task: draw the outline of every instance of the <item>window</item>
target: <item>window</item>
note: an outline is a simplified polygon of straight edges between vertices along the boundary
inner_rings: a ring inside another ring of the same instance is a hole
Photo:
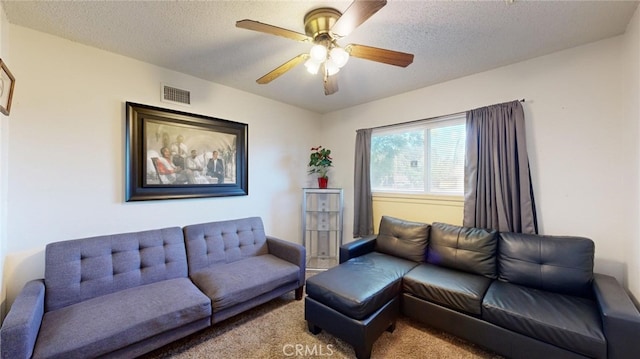
[[[432,194],[463,195],[464,187],[465,139],[465,114],[461,114],[443,118],[375,129],[372,134],[371,145],[371,183],[373,192],[394,192]]]

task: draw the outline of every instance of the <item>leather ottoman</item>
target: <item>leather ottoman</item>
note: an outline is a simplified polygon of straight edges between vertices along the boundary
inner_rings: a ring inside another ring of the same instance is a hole
[[[395,328],[395,322],[400,310],[399,295],[402,289],[402,277],[418,263],[378,252],[373,252],[349,260],[338,266],[309,278],[306,284],[305,315],[310,333],[317,334],[323,329],[353,346],[358,359],[366,359],[370,357],[373,343],[385,330],[392,332]]]

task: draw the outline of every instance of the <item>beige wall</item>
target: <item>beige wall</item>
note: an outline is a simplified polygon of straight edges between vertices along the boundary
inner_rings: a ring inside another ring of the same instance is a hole
[[[383,215],[414,221],[426,223],[442,222],[451,224],[462,225],[463,211],[464,202],[462,197],[452,196],[405,195],[399,194],[375,194],[373,198],[374,228],[374,232],[378,232],[380,220]]]
[[[320,129],[319,115],[294,107],[83,45],[11,24],[9,36],[12,56],[11,68],[18,81],[8,131],[8,172],[2,172],[2,182],[8,181],[6,233],[3,262],[7,296],[9,304],[27,280],[43,276],[44,246],[54,241],[251,216],[262,216],[269,234],[300,243],[300,223],[301,191],[313,178],[307,176],[308,148],[317,143],[315,135]],[[249,124],[249,195],[238,197],[132,202],[124,202],[125,156],[125,101],[134,102],[221,118]],[[160,82],[191,91],[192,106],[187,107],[160,102]]]
[[[638,147],[638,116],[630,114],[629,84],[624,80],[634,69],[626,50],[630,34],[619,36],[425,88],[325,115],[322,120],[325,140],[321,143],[333,150],[335,167],[331,178],[345,188],[345,219],[353,218],[353,166],[355,134],[357,129],[441,116],[460,112],[483,106],[524,98],[528,148],[541,233],[549,235],[573,235],[591,237],[596,245],[596,271],[613,275],[627,287],[630,280],[637,281],[637,272],[630,274],[630,265],[637,266],[638,219],[637,194],[639,183],[637,168],[640,158]],[[408,211],[396,202],[388,208],[382,208],[379,201],[375,211],[376,219],[383,215],[420,217],[429,213],[439,213],[440,209],[427,205]],[[345,234],[352,233],[353,223],[346,220]],[[640,297],[637,284],[631,286],[634,296]],[[629,248],[636,248],[633,254],[629,254]]]
[[[636,184],[635,188],[635,193],[631,192],[631,198],[634,198],[635,210],[636,214],[640,213],[640,190],[637,185],[640,180],[640,145],[638,139],[640,139],[640,7],[638,7],[633,18],[629,23],[625,37],[625,48],[626,52],[624,58],[626,62],[625,67],[628,71],[625,77],[626,99],[627,99],[628,115],[636,123],[635,132],[633,139],[635,143],[635,152],[628,160],[636,162],[629,165],[635,168],[635,173],[632,179]],[[630,236],[627,254],[627,258],[629,278],[628,281],[629,289],[634,293],[638,303],[640,300],[640,239],[637,234],[640,233],[640,222],[636,216],[635,225],[635,236]],[[633,127],[628,130],[633,131]]]
[[[8,151],[7,152],[8,142],[8,126],[9,118],[0,114],[0,319],[6,311],[6,285],[4,280],[1,280],[4,276],[4,261],[1,259],[5,257],[6,250],[5,246],[7,235],[7,215],[6,208],[7,192],[8,188],[7,183]],[[7,30],[8,24],[2,3],[0,3],[0,58],[11,65],[7,43]]]
[[[10,47],[11,70],[18,79],[11,118],[0,118],[0,252],[3,287],[0,299],[6,296],[8,304],[27,280],[43,276],[43,247],[52,241],[254,215],[263,216],[268,233],[293,241],[300,241],[300,188],[314,184],[305,171],[310,146],[321,144],[333,150],[334,166],[330,174],[332,185],[345,188],[345,240],[349,241],[353,216],[353,160],[356,129],[440,116],[523,97],[534,186],[542,234],[584,235],[596,242],[596,270],[614,275],[640,299],[639,178],[640,156],[639,64],[639,11],[624,35],[321,116],[310,112],[117,55],[9,24],[0,17],[0,56],[6,59]],[[124,105],[125,100],[249,123],[249,197],[124,203]],[[462,203],[458,200],[445,201],[427,197],[406,199],[401,197],[377,196],[375,202],[376,222],[382,214],[427,222],[461,223]],[[193,91],[193,106],[186,108],[159,102],[159,88],[161,81]]]

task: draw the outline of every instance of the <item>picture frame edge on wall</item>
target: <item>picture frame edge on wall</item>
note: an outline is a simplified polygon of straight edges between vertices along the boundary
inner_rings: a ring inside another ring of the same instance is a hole
[[[15,85],[15,78],[9,69],[4,60],[0,59],[0,112],[5,115],[9,116],[11,108],[12,101]],[[6,88],[5,79],[8,79],[10,82],[8,95],[6,92]]]

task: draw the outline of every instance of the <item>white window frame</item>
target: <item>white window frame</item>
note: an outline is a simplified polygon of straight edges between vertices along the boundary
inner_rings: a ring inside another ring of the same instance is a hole
[[[439,117],[421,121],[385,126],[373,129],[372,136],[407,132],[417,130],[430,130],[438,128],[458,125],[466,123],[466,113],[460,113],[451,115]],[[427,197],[442,197],[459,198],[463,197],[464,193],[430,192],[432,178],[431,174],[431,161],[428,162],[431,136],[425,136],[424,151],[423,155],[425,159],[424,170],[424,186],[422,190],[388,189],[375,188],[371,183],[372,193],[375,196],[397,195],[406,196],[404,195]]]

